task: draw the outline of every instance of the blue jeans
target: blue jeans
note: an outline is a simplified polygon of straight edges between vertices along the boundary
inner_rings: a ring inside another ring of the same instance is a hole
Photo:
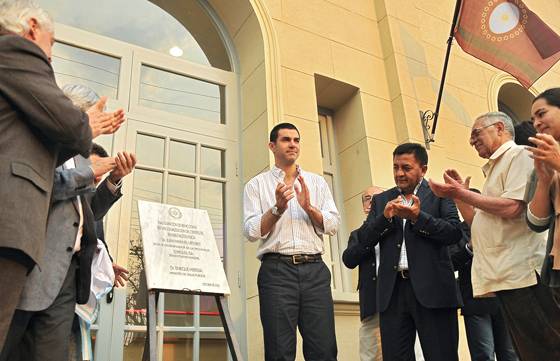
[[[472,361],[518,361],[511,339],[501,312],[497,312],[492,314],[476,315],[465,315],[464,320],[468,345]]]

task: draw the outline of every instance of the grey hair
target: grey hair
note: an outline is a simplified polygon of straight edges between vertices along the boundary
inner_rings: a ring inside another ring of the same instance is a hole
[[[85,112],[96,103],[98,102],[100,98],[98,94],[92,89],[84,85],[78,84],[67,84],[61,88],[64,94],[71,100],[74,105],[80,109]]]
[[[509,115],[505,113],[500,111],[494,112],[489,112],[480,116],[475,120],[484,119],[484,125],[488,125],[494,122],[498,121],[504,123],[504,128],[511,136],[513,140],[515,137],[515,130],[513,122]]]
[[[28,22],[29,19],[34,18],[42,29],[51,33],[54,33],[54,26],[52,18],[45,10],[40,7],[32,0],[0,0],[0,29],[16,33],[20,35],[27,33],[30,29]]]

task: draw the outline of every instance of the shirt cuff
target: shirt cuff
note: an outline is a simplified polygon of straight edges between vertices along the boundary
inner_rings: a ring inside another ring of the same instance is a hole
[[[111,178],[107,178],[107,182],[106,183],[107,187],[112,194],[115,195],[116,195],[122,186],[122,179],[117,182],[117,184],[115,184],[109,179]]]
[[[548,217],[542,218],[535,216],[531,211],[529,206],[527,206],[527,218],[530,223],[536,226],[544,226],[549,224],[551,216],[549,215]]]
[[[246,238],[250,241],[254,241],[267,238],[271,231],[264,235],[261,235],[261,223],[263,215],[264,214],[260,214],[260,215],[252,217],[249,221],[246,222],[245,231]]]
[[[329,211],[318,210],[321,212],[323,219],[323,226],[322,228],[314,226],[316,233],[320,236],[326,234],[332,236],[337,233],[338,225],[338,218]]]

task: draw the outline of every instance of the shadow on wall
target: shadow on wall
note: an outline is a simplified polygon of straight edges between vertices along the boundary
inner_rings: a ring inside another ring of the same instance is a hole
[[[439,91],[441,73],[436,80],[429,72],[427,65],[427,60],[423,46],[408,32],[404,26],[400,25],[399,28],[403,46],[406,57],[408,70],[412,79],[417,78],[429,78],[431,87],[436,95]],[[444,92],[442,98],[442,104],[447,106],[454,115],[467,126],[472,126],[472,120],[460,101],[454,96],[448,92],[444,88]],[[413,80],[413,86],[416,96],[416,85]],[[411,58],[420,59],[417,61],[410,60]],[[445,54],[442,51],[442,60]],[[435,104],[431,105],[435,108]]]

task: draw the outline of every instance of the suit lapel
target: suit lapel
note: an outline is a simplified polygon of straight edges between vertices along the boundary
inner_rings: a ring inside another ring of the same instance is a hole
[[[90,165],[90,161],[80,155],[78,155],[73,158],[74,162],[75,168],[79,168],[83,167],[88,166]],[[73,205],[77,213],[79,214],[79,210],[78,197],[73,197],[72,202]],[[83,198],[83,196],[79,198]]]
[[[430,190],[428,183],[425,179],[422,179],[422,181],[420,187],[418,188],[417,195],[420,201],[420,207],[431,193]]]

